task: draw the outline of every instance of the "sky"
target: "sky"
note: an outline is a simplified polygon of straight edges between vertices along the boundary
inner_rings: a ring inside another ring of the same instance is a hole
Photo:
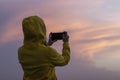
[[[56,67],[56,73],[59,80],[120,80],[120,26],[120,22],[119,24],[120,18],[120,4],[119,6],[120,0],[65,0],[12,0],[0,0],[0,80],[22,80],[23,72],[21,67],[18,61],[18,57],[17,52],[18,48],[23,45],[22,20],[26,17],[36,15],[42,18],[44,21],[46,25],[47,31],[47,39],[50,32],[58,32],[67,31],[70,37],[71,57],[70,63],[66,66],[62,67]],[[62,41],[59,41],[52,45],[53,48],[57,49],[58,52],[61,53],[62,45]]]

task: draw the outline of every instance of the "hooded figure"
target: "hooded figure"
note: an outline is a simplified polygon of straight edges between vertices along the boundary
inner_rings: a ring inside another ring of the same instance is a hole
[[[70,50],[68,41],[62,41],[64,42],[63,44],[62,55],[61,55],[54,49],[48,45],[46,43],[46,28],[44,23],[42,19],[37,16],[31,16],[29,17],[24,19],[22,23],[22,25],[24,36],[24,42],[23,46],[21,46],[18,50],[18,56],[19,62],[21,65],[24,73],[23,80],[57,80],[55,72],[55,67],[58,66],[62,66],[67,65],[70,59]]]

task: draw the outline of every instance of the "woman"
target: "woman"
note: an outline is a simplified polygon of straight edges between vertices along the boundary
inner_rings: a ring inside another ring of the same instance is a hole
[[[56,50],[49,46],[56,42],[50,39],[49,40],[47,45],[46,40],[46,28],[44,23],[42,19],[37,16],[31,16],[29,17],[24,19],[22,23],[23,32],[24,34],[24,41],[23,46],[21,46],[18,50],[18,58],[21,65],[24,73],[23,80],[57,80],[57,78],[55,72],[55,67],[58,66],[62,66],[67,65],[70,59],[70,50],[68,40],[69,42],[69,37],[68,35],[64,35],[63,38],[63,44],[62,55],[59,54]]]

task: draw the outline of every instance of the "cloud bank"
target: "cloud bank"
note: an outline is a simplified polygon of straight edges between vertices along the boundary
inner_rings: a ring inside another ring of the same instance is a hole
[[[112,64],[113,64],[110,60],[115,57],[110,58],[106,56],[120,56],[118,53],[120,52],[119,50],[120,44],[120,33],[119,35],[120,29],[119,25],[120,26],[119,22],[115,21],[114,20],[118,19],[116,14],[115,13],[111,13],[108,9],[109,4],[107,3],[110,1],[106,0],[71,0],[67,1],[61,0],[60,1],[54,0],[48,1],[50,0],[35,0],[37,1],[30,0],[22,1],[24,0],[18,1],[11,0],[11,2],[7,2],[7,0],[5,1],[1,1],[0,9],[2,12],[0,20],[2,24],[0,24],[0,35],[0,45],[11,43],[15,41],[22,41],[23,37],[22,30],[22,22],[23,18],[33,15],[37,15],[41,17],[42,17],[45,22],[47,29],[47,34],[48,36],[50,32],[54,32],[63,31],[67,30],[70,36],[70,42],[72,54],[72,59],[70,65],[66,67],[61,69],[57,68],[57,74],[61,77],[58,77],[62,80],[73,80],[73,79],[77,80],[81,79],[82,80],[111,80],[116,79],[114,80],[119,80],[120,78],[118,75],[120,75],[120,73],[114,72],[107,70],[108,66],[105,65],[106,61],[105,57],[106,58],[112,63],[109,67],[112,67],[111,69],[114,69]],[[108,19],[109,18],[103,17],[108,14],[108,12],[110,16],[115,16],[113,20]],[[59,52],[61,50],[56,46],[62,44],[58,42],[52,47],[57,47]],[[101,66],[106,68],[97,68]],[[103,12],[107,10],[108,10],[107,12]],[[117,70],[120,70],[118,67]],[[66,77],[63,76],[66,75]],[[5,4],[7,5],[2,5]]]

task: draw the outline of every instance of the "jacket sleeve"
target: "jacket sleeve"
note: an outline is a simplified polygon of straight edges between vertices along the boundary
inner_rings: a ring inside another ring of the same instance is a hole
[[[67,65],[70,59],[70,50],[69,43],[68,42],[64,42],[63,44],[62,55],[58,53],[55,49],[51,48],[50,53],[49,59],[51,60],[49,60],[51,63],[52,64],[55,66],[62,66]]]

